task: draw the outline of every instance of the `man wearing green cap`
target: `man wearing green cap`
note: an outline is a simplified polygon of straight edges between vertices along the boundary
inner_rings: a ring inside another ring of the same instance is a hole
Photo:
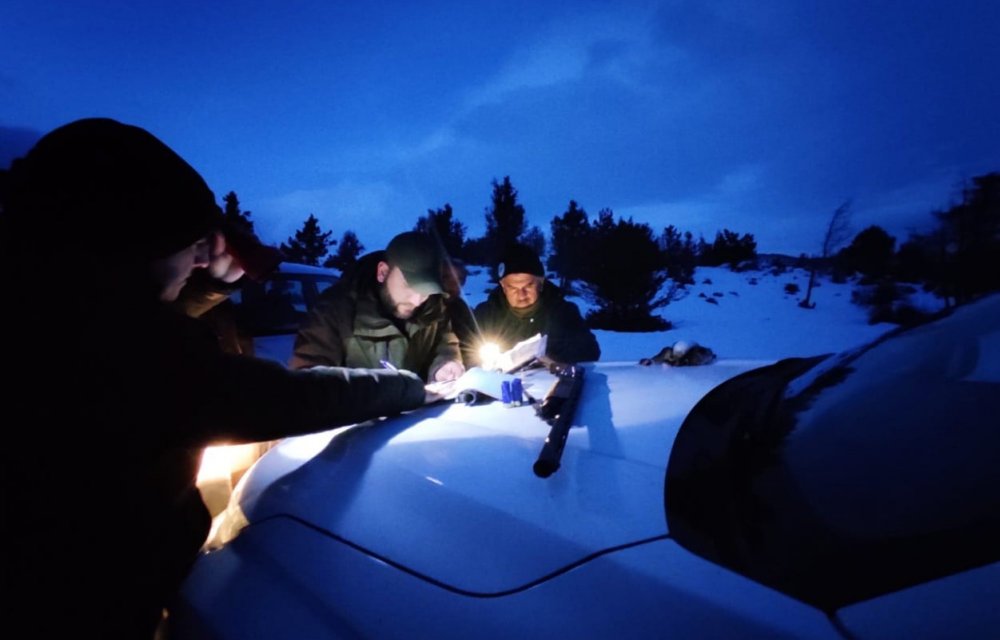
[[[298,369],[319,365],[374,368],[389,366],[414,372],[428,382],[455,379],[464,372],[457,338],[452,330],[445,310],[442,282],[442,256],[437,244],[428,235],[417,232],[405,232],[394,237],[385,250],[375,252],[361,258],[353,271],[345,276],[338,284],[324,292],[299,329],[288,367]]]

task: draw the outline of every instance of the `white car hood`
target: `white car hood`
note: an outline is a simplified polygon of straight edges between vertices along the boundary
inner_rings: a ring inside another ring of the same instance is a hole
[[[498,402],[482,405],[438,404],[385,420],[283,441],[256,464],[239,488],[239,505],[250,524],[275,517],[290,518],[330,536],[330,544],[346,544],[402,569],[461,592],[488,596],[520,589],[601,553],[667,534],[663,497],[665,469],[674,437],[690,408],[713,387],[734,375],[770,362],[721,360],[710,365],[690,367],[605,363],[587,366],[582,394],[559,470],[544,480],[531,470],[550,428],[529,405],[508,409]],[[534,371],[525,375],[525,390],[539,400],[554,380],[546,371]]]

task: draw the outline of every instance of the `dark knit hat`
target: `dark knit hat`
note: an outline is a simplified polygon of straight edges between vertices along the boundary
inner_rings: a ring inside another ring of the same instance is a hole
[[[443,293],[442,272],[442,254],[437,244],[429,235],[415,231],[399,234],[391,240],[386,250],[387,262],[401,270],[409,286],[420,293],[427,295]]]
[[[12,171],[6,208],[12,232],[26,235],[43,233],[46,246],[65,255],[86,255],[102,261],[123,260],[136,263],[166,256],[183,249],[219,226],[222,213],[205,181],[187,162],[146,130],[109,119],[95,118],[75,121],[46,134]]]
[[[541,262],[534,250],[524,244],[513,244],[505,251],[497,267],[497,277],[502,280],[506,275],[519,273],[545,277],[545,273]]]

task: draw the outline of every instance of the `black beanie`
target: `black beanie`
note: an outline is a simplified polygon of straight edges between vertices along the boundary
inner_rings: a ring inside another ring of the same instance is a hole
[[[545,273],[541,262],[534,250],[524,244],[515,244],[508,247],[498,264],[497,270],[498,278],[501,279],[507,275],[518,273],[529,274],[545,278]]]
[[[41,235],[47,248],[69,255],[88,255],[97,260],[124,259],[134,263],[164,257],[183,249],[220,226],[221,211],[205,181],[187,162],[146,130],[109,119],[95,118],[74,121],[45,135],[26,156],[12,166],[6,211],[10,232],[21,235],[18,242],[29,242],[32,235]]]

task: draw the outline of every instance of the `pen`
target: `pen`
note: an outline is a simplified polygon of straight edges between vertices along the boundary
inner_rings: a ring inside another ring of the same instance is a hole
[[[397,367],[396,367],[388,361],[383,359],[384,360],[380,360],[380,363],[383,368],[393,371],[398,371]]]

